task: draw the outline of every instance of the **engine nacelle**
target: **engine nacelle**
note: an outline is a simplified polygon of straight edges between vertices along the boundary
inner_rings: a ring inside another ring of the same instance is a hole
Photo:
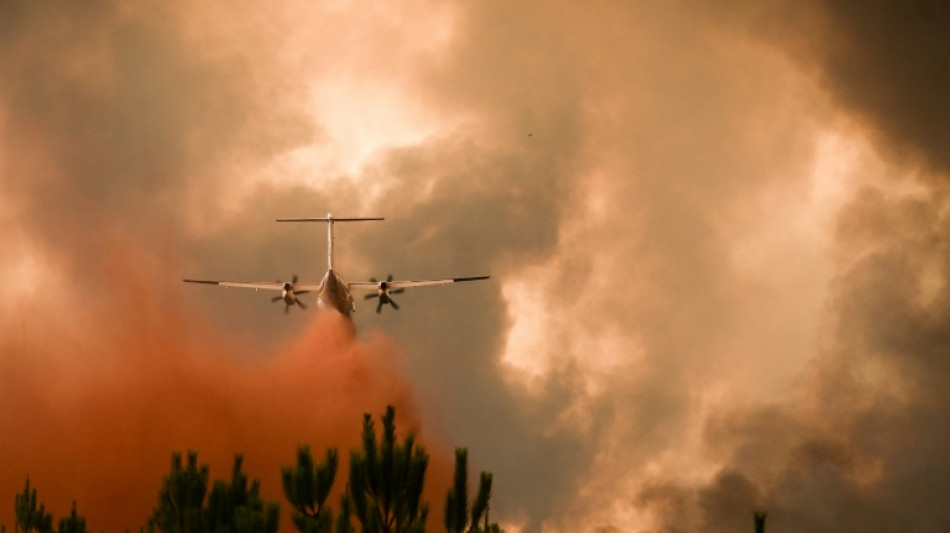
[[[290,282],[285,282],[283,285],[283,289],[281,293],[281,297],[287,304],[292,305],[295,303],[295,296],[293,288],[293,284]]]
[[[306,309],[306,307],[297,297],[297,293],[295,290],[295,286],[298,278],[295,274],[290,282],[282,282],[280,296],[275,296],[271,301],[275,303],[281,300],[283,300],[285,304],[285,313],[289,312],[289,307],[296,305],[302,308]],[[299,294],[304,294],[310,291],[306,290],[302,290]]]
[[[378,302],[376,310],[377,314],[381,312],[382,306],[387,304],[398,310],[399,306],[391,299],[391,294],[401,293],[405,289],[399,288],[393,290],[390,285],[393,278],[391,274],[383,281],[378,281],[374,278],[370,279],[377,284],[377,289],[375,294],[367,294],[364,298],[368,300],[374,298],[378,298]]]

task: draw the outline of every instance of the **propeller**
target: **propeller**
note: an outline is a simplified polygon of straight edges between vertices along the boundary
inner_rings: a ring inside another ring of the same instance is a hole
[[[293,305],[297,305],[303,309],[307,309],[307,306],[303,304],[303,302],[296,297],[300,294],[305,294],[310,291],[295,291],[294,288],[298,280],[298,276],[294,275],[291,282],[284,282],[282,291],[280,296],[272,297],[272,304],[282,300],[285,302],[285,314],[289,313],[289,308]]]
[[[400,288],[396,289],[390,289],[388,285],[394,279],[390,273],[385,281],[379,281],[374,278],[370,278],[371,281],[378,284],[378,288],[376,293],[366,295],[363,299],[368,300],[374,298],[379,298],[376,309],[376,313],[380,315],[383,305],[388,304],[393,307],[394,310],[399,310],[399,307],[390,295],[404,292],[405,289]]]

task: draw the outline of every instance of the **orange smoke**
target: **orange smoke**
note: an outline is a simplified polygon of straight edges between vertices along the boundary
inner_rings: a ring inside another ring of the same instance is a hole
[[[12,502],[27,476],[57,521],[68,513],[72,499],[93,529],[114,532],[139,529],[150,515],[173,451],[198,450],[199,461],[210,464],[212,479],[228,479],[234,453],[244,453],[246,473],[261,480],[264,495],[282,502],[281,530],[290,531],[289,508],[280,489],[280,467],[294,463],[297,445],[308,443],[319,457],[327,446],[338,446],[344,458],[359,442],[362,413],[381,414],[388,403],[396,406],[399,434],[419,428],[401,363],[405,354],[395,341],[379,333],[358,340],[349,321],[333,313],[321,313],[285,346],[250,354],[227,335],[240,339],[240,333],[207,332],[176,300],[173,290],[156,290],[156,286],[177,284],[175,275],[147,275],[139,254],[114,251],[101,261],[104,274],[115,281],[105,306],[93,304],[75,313],[79,328],[50,322],[39,314],[19,313],[0,327],[0,521],[13,527]],[[448,454],[429,449],[433,456],[428,489],[444,490]],[[440,507],[438,496],[428,496],[434,511]],[[345,484],[345,470],[341,470],[337,489]]]

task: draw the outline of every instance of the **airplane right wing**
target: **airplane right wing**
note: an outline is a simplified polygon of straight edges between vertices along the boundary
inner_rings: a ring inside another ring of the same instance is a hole
[[[438,285],[443,285],[453,283],[490,279],[490,276],[477,276],[471,277],[448,278],[431,280],[405,281],[380,281],[358,282],[350,282],[348,285],[351,290],[364,291],[393,290],[425,286]]]

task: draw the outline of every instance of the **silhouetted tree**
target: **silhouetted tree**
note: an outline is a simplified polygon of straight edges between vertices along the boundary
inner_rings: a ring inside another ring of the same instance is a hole
[[[767,514],[767,512],[761,511],[754,511],[753,515],[756,533],[765,533],[765,525]]]
[[[363,450],[352,450],[350,461],[349,492],[353,510],[362,527],[363,533],[394,533],[423,532],[428,511],[427,506],[420,501],[429,456],[422,447],[415,447],[415,438],[410,432],[401,445],[397,443],[395,432],[395,408],[388,406],[383,419],[383,438],[377,442],[375,427],[370,414],[364,415],[362,436]]]
[[[259,495],[260,482],[256,480],[250,483],[242,470],[243,459],[242,455],[236,455],[230,482],[217,480],[208,494],[209,470],[207,465],[198,465],[197,452],[189,451],[187,467],[183,466],[181,453],[174,453],[172,457],[172,471],[164,480],[159,496],[159,503],[149,522],[149,530],[157,529],[164,533],[275,533],[278,527],[279,505],[275,502],[265,502]]]
[[[30,481],[27,477],[23,493],[15,495],[15,513],[16,517],[15,528],[18,532],[26,533],[30,533],[34,531],[38,533],[49,533],[53,532],[52,522],[53,522],[52,514],[46,513],[43,503],[38,506],[36,489],[30,490]]]
[[[232,471],[232,477],[230,482],[219,480],[215,482],[209,496],[205,515],[205,524],[209,533],[276,533],[279,519],[279,504],[275,502],[265,502],[260,496],[260,483],[257,479],[249,483],[248,476],[242,471],[243,455],[236,455]]]
[[[282,469],[282,478],[284,494],[293,507],[292,517],[295,527],[302,533],[329,533],[333,524],[332,511],[325,503],[333,485],[338,465],[338,451],[334,448],[328,449],[325,462],[315,464],[308,445],[298,448],[297,467],[286,467]]]
[[[467,448],[455,448],[455,467],[453,479],[453,486],[449,489],[446,499],[444,514],[444,522],[446,529],[449,533],[460,533],[465,532],[469,513],[467,491]]]
[[[159,503],[150,520],[150,525],[165,533],[204,533],[202,512],[204,500],[208,489],[209,469],[207,465],[198,466],[196,451],[188,451],[188,467],[183,466],[181,454],[176,452],[172,456],[171,473],[165,477],[159,495]]]
[[[350,495],[350,488],[348,484],[341,498],[341,509],[336,521],[335,528],[335,533],[355,533],[355,530],[352,526],[351,518],[352,514],[352,501]]]
[[[447,494],[445,508],[445,528],[450,533],[478,532],[493,530],[500,530],[496,524],[489,524],[488,511],[491,493],[492,477],[491,473],[481,472],[478,494],[469,509],[467,490],[468,477],[467,448],[457,448],[455,454],[456,458],[453,485]],[[482,529],[478,528],[483,517],[484,523]]]
[[[77,515],[76,502],[72,501],[72,508],[70,516],[60,520],[58,530],[59,533],[86,533],[86,522],[84,517]]]

